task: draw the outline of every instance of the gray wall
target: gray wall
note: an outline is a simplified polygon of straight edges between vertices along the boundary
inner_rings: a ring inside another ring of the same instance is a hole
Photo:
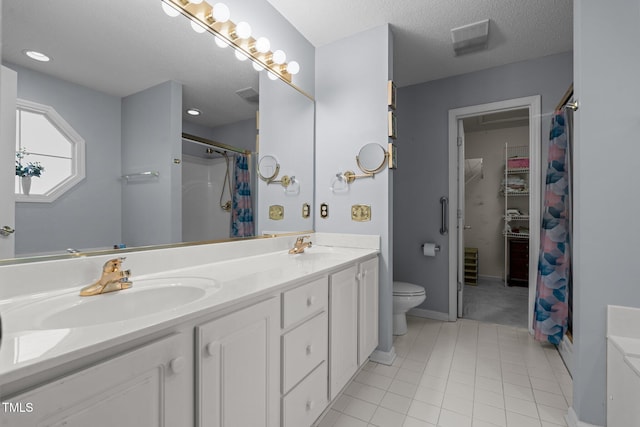
[[[182,86],[178,83],[169,81],[122,99],[122,174],[131,174],[149,171],[159,171],[159,177],[122,181],[122,203],[125,214],[123,218],[123,235],[127,237],[126,246],[141,246],[155,244],[181,242],[181,214],[182,210],[181,193],[181,165],[174,163],[174,159],[181,159],[181,132]]]
[[[597,425],[605,425],[606,403],[606,304],[640,307],[640,288],[637,277],[638,253],[640,202],[637,177],[635,173],[640,155],[640,112],[638,108],[640,65],[640,3],[636,0],[619,0],[604,2],[593,0],[582,0],[574,4],[575,93],[581,107],[575,114],[575,130],[574,243],[575,300],[574,309],[574,391],[573,406],[580,420]]]
[[[449,304],[448,275],[448,236],[440,236],[440,197],[448,194],[448,111],[451,109],[540,94],[542,104],[542,141],[547,139],[551,113],[572,81],[572,53],[565,53],[411,86],[398,89],[398,138],[399,168],[395,171],[394,184],[394,247],[394,279],[416,283],[426,288],[427,298],[419,308],[441,313],[448,313]],[[438,243],[442,249],[436,257],[423,257],[419,246],[426,241]],[[455,225],[450,224],[451,232],[455,232]]]
[[[121,241],[120,161],[121,155],[121,101],[119,97],[112,96],[35,71],[12,64],[5,64],[18,72],[18,97],[53,107],[86,141],[86,179],[52,203],[16,203],[16,256],[24,256],[30,254],[64,250],[69,247],[80,248],[91,248],[108,247]]]
[[[313,217],[302,218],[302,203],[313,205],[314,189],[314,101],[279,80],[272,82],[264,72],[260,74],[260,121],[259,158],[268,155],[274,155],[280,165],[278,180],[285,175],[290,177],[294,176],[299,183],[299,194],[286,193],[283,187],[276,183],[267,184],[263,179],[258,179],[257,205],[254,217],[256,221],[256,233],[311,230],[314,226]],[[270,220],[269,215],[269,205],[283,205],[285,217],[281,220]]]
[[[391,290],[392,266],[392,255],[390,244],[392,240],[392,173],[386,168],[373,178],[359,179],[352,183],[349,192],[344,194],[333,194],[330,189],[331,180],[336,173],[348,170],[359,171],[355,158],[362,146],[370,142],[375,142],[387,148],[387,81],[392,78],[392,35],[387,24],[318,48],[316,56],[316,204],[316,231],[365,234],[376,234],[381,236],[379,351],[386,352],[392,350],[392,294]],[[352,204],[370,204],[372,218],[370,222],[355,222],[351,220],[350,213]],[[329,217],[324,219],[319,217],[319,205],[326,202],[329,206]]]

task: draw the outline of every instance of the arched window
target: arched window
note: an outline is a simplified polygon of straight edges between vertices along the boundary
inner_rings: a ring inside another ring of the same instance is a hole
[[[39,177],[32,178],[31,189],[28,195],[23,193],[20,177],[16,175],[15,193],[17,202],[52,202],[85,178],[85,141],[52,107],[24,100],[18,98],[16,116],[16,153],[21,153],[21,162],[24,166],[29,163],[39,163],[44,169]]]

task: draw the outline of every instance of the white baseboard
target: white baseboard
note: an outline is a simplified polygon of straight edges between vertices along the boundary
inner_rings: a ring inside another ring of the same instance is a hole
[[[568,413],[565,417],[568,425],[568,427],[602,427],[604,426],[599,426],[580,421],[577,416],[574,409],[571,407],[569,407]]]
[[[378,363],[390,366],[392,365],[396,357],[395,347],[392,346],[390,350],[386,352],[377,349],[369,356],[369,360]]]
[[[412,308],[414,309],[409,310],[407,314],[419,317],[443,321],[449,321],[449,317],[448,313],[444,313],[431,310],[422,309],[416,308]]]

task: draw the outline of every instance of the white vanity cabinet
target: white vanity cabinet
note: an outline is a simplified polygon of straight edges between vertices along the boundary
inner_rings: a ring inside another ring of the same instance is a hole
[[[143,346],[107,361],[50,382],[7,400],[13,407],[3,409],[0,425],[13,427],[52,426],[81,427],[139,427],[184,426],[193,425],[193,365],[192,336],[183,333],[170,336]]]
[[[357,276],[359,268],[355,265],[330,276],[330,335],[329,350],[330,354],[329,377],[329,397],[332,401],[346,384],[357,370],[358,366],[358,283]]]
[[[346,384],[361,365],[366,362],[368,358],[378,345],[378,258],[372,258],[330,275],[330,299],[329,382],[329,397],[332,401]]]
[[[279,400],[280,364],[280,299],[275,297],[213,320],[196,326],[196,426],[205,427],[229,427],[240,426],[263,427],[280,427]]]
[[[282,427],[308,427],[319,417],[328,404],[327,393],[328,322],[328,278],[325,276],[308,283],[297,287],[283,293],[282,342]]]

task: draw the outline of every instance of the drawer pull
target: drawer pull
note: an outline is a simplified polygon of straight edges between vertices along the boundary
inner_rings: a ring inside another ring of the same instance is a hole
[[[314,402],[311,400],[307,400],[306,405],[306,411],[308,411],[312,410],[314,406]]]
[[[314,297],[316,296],[309,296],[307,299],[306,304],[307,302],[307,307],[311,307],[314,303],[316,298]]]
[[[313,348],[311,344],[310,344],[306,346],[306,353],[307,355],[311,355],[311,354],[313,350]]]
[[[184,358],[182,357],[178,357],[170,361],[169,366],[171,370],[172,373],[177,374],[183,371],[186,363]]]

